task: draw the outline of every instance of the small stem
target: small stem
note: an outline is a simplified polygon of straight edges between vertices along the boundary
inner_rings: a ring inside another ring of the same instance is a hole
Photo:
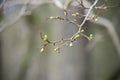
[[[77,28],[79,28],[79,24],[78,24],[74,21],[69,20],[71,19],[66,18],[65,20],[70,23],[74,24]]]
[[[83,21],[79,26],[78,32],[77,32],[70,38],[73,39],[75,35],[80,34],[81,29],[83,25],[84,25],[88,18],[90,13],[91,13],[92,10],[95,6],[99,0],[95,0],[94,2],[90,7]]]
[[[74,37],[77,35],[78,35],[78,34],[83,36],[89,40],[89,37],[81,32],[81,30],[83,26],[88,19],[89,16],[92,11],[92,10],[95,6],[99,0],[95,0],[94,2],[90,7],[87,13],[88,14],[86,14],[84,19],[80,25],[75,22],[76,21],[71,21],[66,14],[66,17],[63,19],[66,20],[68,22],[73,24],[78,27],[78,31],[71,37],[69,38],[56,41],[50,41],[49,45],[50,44],[52,44],[56,47],[57,45],[57,48],[61,49],[60,48],[67,45],[71,42],[73,42],[77,40],[79,38]],[[42,38],[42,37],[41,36],[41,38]],[[48,43],[47,44],[48,46]]]
[[[80,32],[80,31],[82,27],[85,23],[86,22],[88,17],[89,17],[89,13],[90,14],[92,10],[95,6],[99,0],[94,0],[96,1],[92,4],[94,5],[91,5],[89,10],[88,11],[88,12],[85,17],[82,23],[80,24],[78,32]]]

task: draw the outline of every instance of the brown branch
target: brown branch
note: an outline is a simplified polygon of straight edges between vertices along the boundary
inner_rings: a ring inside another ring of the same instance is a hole
[[[68,45],[72,42],[76,41],[79,37],[81,35],[88,39],[89,40],[90,40],[89,36],[86,35],[81,32],[81,30],[83,26],[86,22],[88,19],[90,14],[95,6],[99,0],[95,0],[94,2],[90,7],[86,15],[85,16],[85,17],[80,25],[75,22],[70,20],[67,15],[65,16],[64,20],[68,21],[68,22],[73,24],[78,27],[78,30],[74,35],[67,39],[63,39],[58,41],[52,42],[54,41],[49,41],[51,42],[46,45],[53,44],[54,46],[55,48],[56,46],[55,50],[60,50],[61,47]],[[58,17],[57,19],[59,19]],[[54,18],[54,17],[53,16],[53,18]],[[59,45],[56,45],[57,44]]]

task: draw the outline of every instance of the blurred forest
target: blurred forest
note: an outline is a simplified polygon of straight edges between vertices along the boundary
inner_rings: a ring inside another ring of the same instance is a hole
[[[87,35],[88,34],[92,33],[94,35],[94,39],[92,41],[88,41],[85,37],[82,37],[78,40],[74,42],[73,47],[66,47],[66,46],[61,48],[61,53],[59,54],[52,50],[53,48],[50,46],[46,47],[45,51],[42,54],[40,51],[40,46],[44,43],[41,38],[40,36],[40,32],[44,33],[42,34],[47,34],[50,39],[52,40],[56,40],[56,41],[62,38],[66,38],[71,36],[72,35],[77,32],[77,27],[74,27],[74,25],[63,21],[55,20],[54,21],[48,20],[48,17],[52,16],[56,16],[58,15],[62,16],[64,15],[62,10],[61,9],[62,4],[64,4],[71,0],[0,0],[0,80],[120,80],[120,30],[119,32],[120,26],[120,0],[99,0],[99,1],[96,6],[100,6],[104,4],[108,6],[116,6],[114,7],[110,7],[109,9],[105,10],[100,10],[100,13],[98,18],[98,22],[93,23],[88,21],[85,25],[85,30]],[[93,3],[96,0],[83,0],[84,4],[87,6]],[[83,9],[75,8],[73,9],[76,11],[81,12],[85,14],[86,13]],[[81,20],[77,19],[79,24]],[[95,9],[93,13],[96,13]],[[52,2],[52,1],[56,3],[52,3]]]

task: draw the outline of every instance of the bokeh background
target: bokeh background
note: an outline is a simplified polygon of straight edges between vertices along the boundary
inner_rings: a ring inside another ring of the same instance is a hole
[[[72,25],[72,24],[56,20],[52,21],[47,20],[48,17],[53,16],[59,15],[63,16],[63,11],[58,7],[60,7],[59,3],[55,3],[58,5],[50,4],[52,3],[47,3],[51,1],[49,0],[31,0],[27,7],[26,12],[21,15],[23,16],[19,15],[19,14],[24,5],[24,3],[28,0],[0,0],[1,5],[0,6],[0,80],[120,80],[120,46],[119,42],[120,38],[120,30],[119,32],[120,26],[120,1],[118,0],[107,0],[106,4],[112,6],[114,6],[119,5],[116,7],[110,7],[112,8],[106,10],[100,11],[100,17],[103,17],[101,21],[97,23],[86,22],[85,26],[86,34],[93,33],[94,37],[93,41],[88,41],[86,38],[82,37],[73,44],[73,47],[69,48],[70,47],[64,47],[61,49],[61,53],[59,54],[53,51],[51,46],[46,49],[43,53],[40,53],[40,45],[43,44],[43,43],[40,37],[40,32],[41,32],[48,35],[50,39],[55,40],[60,40],[58,39],[69,37],[74,34],[77,30],[77,28]],[[95,1],[93,0],[83,0],[85,5],[86,5]],[[63,4],[70,0],[52,0],[58,2],[60,1]],[[102,5],[106,0],[99,0],[98,4],[96,5]],[[76,11],[85,13],[83,11],[83,10],[74,8],[76,9]],[[115,31],[116,35],[112,34],[111,30]]]

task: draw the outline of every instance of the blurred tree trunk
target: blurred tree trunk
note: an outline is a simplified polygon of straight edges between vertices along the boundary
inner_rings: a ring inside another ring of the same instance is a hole
[[[48,25],[43,25],[45,24],[45,20],[43,24],[43,19],[46,20],[44,13],[48,14],[47,13],[47,11],[44,12],[40,6],[41,10],[40,11],[38,10],[39,13],[35,14],[31,14],[27,20],[25,17],[20,18],[17,22],[16,22],[12,25],[11,25],[3,31],[0,34],[0,43],[2,43],[0,50],[0,57],[1,57],[0,64],[2,60],[3,61],[3,64],[0,65],[0,67],[4,66],[2,67],[4,68],[0,68],[1,73],[5,75],[1,75],[3,78],[3,80],[31,80],[37,80],[39,79],[46,80],[46,71],[45,71],[47,66],[46,59],[47,61],[46,57],[39,53],[40,40],[40,36],[39,34],[41,25],[42,26],[46,26]],[[14,21],[14,18],[16,18],[16,15],[19,15],[15,13],[15,14],[10,15],[8,15],[12,13],[10,13],[8,13],[4,16],[9,16],[9,19]],[[11,7],[15,9],[18,6],[13,6]],[[33,4],[35,5],[31,5],[31,7],[37,5]],[[8,5],[12,5],[12,3],[10,0],[11,4]],[[6,21],[7,21],[9,22],[10,21],[6,19]],[[13,9],[13,12],[11,12],[14,13],[15,12]],[[20,0],[15,1],[16,2]],[[32,19],[29,18],[32,17]],[[3,54],[2,57],[1,54],[2,54]],[[13,3],[14,4],[14,0]],[[1,78],[0,80],[2,80]],[[44,16],[41,16],[42,15]],[[33,17],[34,16],[36,17]],[[43,18],[40,18],[41,17]],[[7,22],[6,23],[7,25]],[[2,53],[1,52],[2,50]]]
[[[2,36],[1,38],[1,31],[0,33],[0,80],[3,80],[3,62],[2,49],[2,38],[1,40]],[[0,23],[3,17],[1,16],[3,16],[2,12],[2,8],[0,8]],[[1,4],[3,0],[0,0],[0,6]]]
[[[2,47],[1,38],[1,34],[0,37],[0,80],[4,80],[2,78],[3,76],[2,73],[3,75],[2,70],[3,72],[2,68],[3,70],[2,65]]]
[[[92,48],[91,55],[91,80],[119,80],[117,79],[111,79],[112,76],[116,74],[116,72],[118,72],[120,68],[120,57],[116,47],[112,40],[113,40],[111,36],[108,32],[108,31],[104,26],[98,25],[91,25],[93,26],[89,28],[92,33],[93,31],[95,35],[95,39],[93,43],[94,47]],[[100,16],[101,16],[107,19],[112,22],[113,26],[115,29],[117,34],[120,36],[119,31],[120,29],[119,25],[120,17],[119,13],[120,13],[119,7],[114,7],[112,8],[111,8],[105,11],[101,11]],[[111,6],[114,6],[119,5],[120,1],[118,0],[108,0],[107,4]],[[103,3],[103,1],[100,2]],[[120,39],[120,38],[119,36],[119,41]],[[92,45],[91,43],[90,45]],[[104,22],[103,23],[104,25]]]
[[[61,22],[57,21],[49,23],[50,22],[45,19],[48,17],[52,15],[54,16],[59,15],[63,15],[63,12],[59,9],[54,6],[50,6],[46,5],[41,7],[41,6],[37,9],[29,16],[22,18],[17,22],[9,28],[8,28],[0,34],[0,78],[6,80],[58,80],[107,80],[116,73],[120,66],[119,61],[119,57],[116,50],[111,38],[107,31],[103,26],[97,25],[91,25],[97,27],[90,27],[87,29],[91,31],[91,33],[95,33],[95,41],[92,42],[94,47],[92,47],[92,49],[87,50],[86,48],[87,42],[85,38],[83,37],[79,40],[75,42],[71,48],[67,47],[63,47],[60,54],[56,54],[52,49],[52,51],[48,49],[42,54],[40,54],[39,49],[40,43],[42,43],[39,33],[41,30],[44,34],[48,34],[52,39],[57,40],[62,38],[67,38],[74,34],[77,30],[74,26],[68,23]],[[111,10],[110,13],[102,12],[106,14],[102,15],[102,16],[108,18],[108,20],[111,20],[116,27],[117,33],[119,32],[119,25],[118,25],[120,20],[118,17],[120,12],[118,7],[117,9]],[[118,3],[120,1],[116,0],[112,2],[114,2]],[[46,56],[45,53],[49,53]],[[90,46],[91,48],[91,44],[90,42]],[[46,23],[48,22],[49,24]]]

